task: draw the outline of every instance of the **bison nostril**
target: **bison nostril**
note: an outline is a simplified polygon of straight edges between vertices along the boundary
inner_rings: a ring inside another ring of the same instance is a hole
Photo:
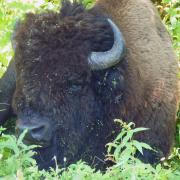
[[[34,126],[26,125],[17,125],[16,128],[16,134],[19,135],[25,130],[27,129],[27,132],[25,136],[25,142],[29,144],[29,143],[38,144],[44,145],[45,144],[47,145],[50,141],[52,136],[52,132],[50,128],[45,125]]]
[[[27,129],[27,132],[25,136],[24,141],[29,144],[35,144],[44,146],[48,146],[50,145],[53,133],[52,125],[48,118],[43,118],[38,116],[35,119],[35,117],[27,120],[21,119],[19,118],[16,123],[16,131],[17,135],[21,134],[23,131]]]
[[[45,126],[39,126],[41,127],[37,127],[30,130],[30,132],[32,135],[33,136],[43,136],[43,135],[45,131]]]
[[[40,141],[44,139],[45,139],[46,133],[46,127],[42,125],[42,126],[37,127],[21,126],[16,127],[16,132],[17,134],[21,134],[23,131],[27,129],[27,132],[25,138],[26,139],[30,141]]]

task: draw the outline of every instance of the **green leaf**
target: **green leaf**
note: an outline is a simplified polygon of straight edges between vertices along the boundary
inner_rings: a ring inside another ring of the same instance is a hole
[[[143,155],[143,148],[140,142],[139,142],[135,140],[132,141],[133,144],[139,152]]]
[[[141,146],[146,149],[151,150],[153,150],[154,151],[151,146],[145,143],[141,142]]]
[[[138,127],[140,128],[136,128],[131,131],[134,133],[144,131],[150,130],[148,129],[150,128]]]
[[[121,140],[127,132],[126,131],[122,131],[122,132],[118,134],[118,135],[115,139],[115,141]]]
[[[27,129],[22,132],[24,133],[21,133],[17,141],[17,143],[18,145],[23,144],[23,140],[28,131]]]
[[[131,129],[127,134],[122,140],[121,146],[124,147],[127,143],[127,142],[131,140],[133,135],[133,131]]]

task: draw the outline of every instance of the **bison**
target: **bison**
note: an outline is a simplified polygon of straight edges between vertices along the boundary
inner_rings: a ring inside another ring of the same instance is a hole
[[[86,9],[80,4],[76,2],[63,1],[60,12],[49,12],[37,14],[28,13],[24,20],[17,23],[11,40],[15,51],[14,58],[0,83],[1,90],[0,97],[2,108],[7,110],[0,112],[0,121],[4,122],[11,113],[17,114],[16,130],[20,132],[27,128],[26,143],[41,144],[41,148],[37,149],[38,154],[36,158],[41,168],[46,168],[53,165],[53,156],[57,157],[59,163],[63,163],[65,156],[68,163],[81,159],[103,166],[98,159],[104,159],[105,144],[113,139],[119,130],[112,121],[117,117],[127,122],[132,121],[138,126],[146,127],[150,130],[139,134],[134,138],[149,144],[156,149],[158,153],[144,151],[143,161],[153,163],[163,156],[167,157],[173,144],[175,129],[175,119],[178,101],[178,82],[177,75],[178,69],[177,62],[168,33],[163,25],[157,12],[149,0],[105,0],[97,0],[95,5],[90,9]]]

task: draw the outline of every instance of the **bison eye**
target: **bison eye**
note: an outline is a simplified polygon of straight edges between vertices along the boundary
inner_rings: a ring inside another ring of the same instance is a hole
[[[81,90],[82,88],[83,87],[79,84],[74,84],[70,86],[69,89],[69,93],[77,92]]]

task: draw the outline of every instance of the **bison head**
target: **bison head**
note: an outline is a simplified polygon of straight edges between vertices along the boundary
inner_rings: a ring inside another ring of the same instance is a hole
[[[13,108],[18,117],[16,129],[20,132],[27,128],[26,142],[35,144],[39,144],[43,147],[37,149],[38,154],[37,158],[41,168],[45,168],[51,166],[53,156],[56,156],[60,164],[65,156],[69,163],[82,158],[92,163],[95,156],[102,158],[105,145],[110,138],[113,129],[112,121],[115,115],[111,111],[116,111],[111,104],[120,104],[122,99],[124,87],[124,79],[123,75],[124,71],[123,65],[120,61],[124,52],[124,41],[120,32],[116,25],[109,19],[103,15],[96,9],[86,10],[80,5],[76,3],[72,4],[65,2],[63,5],[60,13],[51,12],[39,14],[28,14],[23,21],[19,23],[14,35],[15,59],[17,75],[16,84],[16,90],[13,99]],[[113,66],[120,62],[123,66]]]

